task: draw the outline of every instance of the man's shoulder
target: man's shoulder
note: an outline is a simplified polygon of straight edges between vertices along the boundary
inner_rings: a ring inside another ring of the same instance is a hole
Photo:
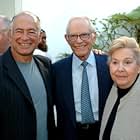
[[[106,55],[108,54],[93,54],[95,55],[95,59],[98,60],[103,61],[107,61],[108,56]]]
[[[65,65],[66,63],[66,65],[72,62],[72,56],[71,55],[69,56],[64,58],[56,61],[56,62],[52,64],[54,65]]]
[[[43,65],[48,66],[46,67],[50,67],[52,63],[50,59],[47,57],[40,55],[35,55],[33,56],[35,60],[36,60],[38,64],[43,63]]]
[[[50,62],[51,60],[51,59],[45,56],[39,55],[34,55],[34,57],[42,61],[46,61]]]

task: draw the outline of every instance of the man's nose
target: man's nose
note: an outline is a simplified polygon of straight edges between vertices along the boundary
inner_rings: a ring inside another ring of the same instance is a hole
[[[29,37],[28,32],[23,32],[22,35],[22,39],[25,40],[29,38],[28,35]]]
[[[77,38],[77,42],[82,42],[83,41],[78,34]]]

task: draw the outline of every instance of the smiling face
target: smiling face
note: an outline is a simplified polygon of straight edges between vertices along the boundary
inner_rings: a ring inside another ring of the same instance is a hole
[[[37,23],[33,17],[27,14],[22,14],[16,17],[15,18],[12,24],[11,32],[10,37],[11,48],[12,54],[15,59],[15,60],[20,61],[31,61],[33,52],[34,50],[37,46],[39,42],[40,38],[40,32],[38,28]]]
[[[69,25],[69,29],[68,27],[69,32],[65,35],[65,37],[73,52],[77,57],[82,60],[86,60],[87,59],[92,48],[92,46],[94,43],[95,42],[96,34],[91,32],[89,28],[89,23],[84,19],[74,19],[74,21],[73,19]]]
[[[120,88],[125,89],[131,86],[135,80],[137,76],[140,71],[140,67],[137,63],[137,61],[135,57],[135,55],[132,49],[128,48],[120,48],[116,50],[112,53],[111,58],[111,60],[109,64],[110,72],[111,76],[113,80],[117,85]]]

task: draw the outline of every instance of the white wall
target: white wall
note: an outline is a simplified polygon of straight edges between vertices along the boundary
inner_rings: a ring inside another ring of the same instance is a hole
[[[5,15],[9,17],[10,18],[14,16],[15,14],[21,10],[22,10],[22,0],[0,0],[0,13],[1,15]]]

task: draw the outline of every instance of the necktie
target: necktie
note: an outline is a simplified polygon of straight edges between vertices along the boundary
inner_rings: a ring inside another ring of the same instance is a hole
[[[89,86],[87,73],[86,66],[89,64],[85,61],[81,64],[83,67],[82,81],[81,90],[81,109],[82,121],[83,125],[85,123],[91,123],[95,122],[92,110],[90,97]]]

